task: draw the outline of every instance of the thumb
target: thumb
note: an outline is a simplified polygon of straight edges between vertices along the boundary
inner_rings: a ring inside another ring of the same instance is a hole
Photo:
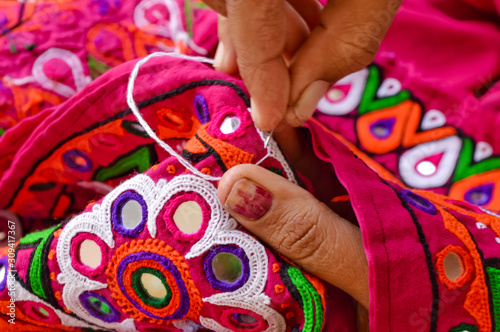
[[[358,228],[336,214],[308,192],[276,174],[255,165],[246,164],[233,167],[225,174],[220,182],[218,192],[219,198],[226,208],[240,224],[280,253],[315,275],[347,292],[363,305],[368,307],[368,266],[362,243],[361,232]]]

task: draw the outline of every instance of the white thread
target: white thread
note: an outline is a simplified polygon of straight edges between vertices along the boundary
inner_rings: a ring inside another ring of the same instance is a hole
[[[199,330],[201,326],[195,322],[191,320],[186,319],[184,320],[177,320],[173,322],[173,325],[184,332],[195,332]]]
[[[269,326],[264,332],[284,332],[286,329],[286,324],[285,320],[282,315],[270,307],[267,306],[252,299],[245,299],[247,300],[235,301],[227,301],[223,302],[217,301],[211,302],[214,304],[224,306],[235,307],[244,309],[252,311],[262,316],[267,322]],[[203,326],[217,332],[229,332],[233,331],[224,327],[217,322],[215,320],[200,316],[200,321]]]
[[[266,159],[271,156],[271,154],[269,151],[265,156],[255,163],[255,165],[259,165]]]
[[[356,72],[345,77],[336,83],[319,102],[317,105],[317,110],[327,115],[338,116],[346,115],[355,109],[359,105],[366,83],[369,71],[365,68],[360,71]],[[337,89],[337,87],[343,85],[350,85],[347,95],[339,101],[329,100],[328,93],[333,90]]]
[[[486,208],[479,206],[477,207],[482,210],[484,212],[490,215],[495,216],[500,218],[500,214],[498,214]]]
[[[78,91],[82,90],[91,80],[91,78],[84,75],[82,63],[78,56],[70,51],[58,48],[50,48],[38,57],[35,61],[32,68],[32,74],[36,81],[45,88],[53,91],[65,97],[71,97]],[[66,84],[52,80],[45,74],[43,66],[51,59],[59,59],[65,62],[70,67],[76,89],[76,91]]]
[[[15,282],[16,295],[15,300],[18,301],[27,301],[40,303],[52,309],[57,315],[60,319],[62,325],[72,327],[76,327],[96,329],[96,325],[91,325],[84,321],[75,318],[58,309],[55,308],[50,304],[24,289],[21,284],[16,281]],[[135,326],[134,320],[130,318],[118,323],[110,324],[106,327],[115,330],[113,331],[124,332],[138,332]]]
[[[18,85],[18,86],[30,83],[36,82],[35,78],[32,76],[26,76],[22,78],[14,78],[7,75],[3,77],[3,81],[14,85]]]
[[[474,161],[477,162],[481,161],[488,158],[493,155],[493,149],[492,147],[489,143],[482,141],[478,142],[477,142],[475,149],[474,156]]]
[[[431,109],[424,114],[422,118],[420,127],[423,131],[428,130],[444,126],[446,123],[446,116],[440,111],[435,109]]]
[[[377,92],[377,97],[380,98],[388,97],[393,96],[397,94],[401,91],[402,85],[400,81],[394,78],[386,78],[382,83],[379,88]]]
[[[129,78],[127,90],[127,103],[133,113],[148,135],[152,138],[164,149],[172,155],[175,156],[182,165],[195,174],[206,180],[213,181],[219,181],[222,177],[216,177],[202,173],[189,162],[186,160],[171,147],[157,136],[141,115],[139,110],[133,98],[134,83],[137,77],[140,66],[149,60],[150,58],[162,56],[170,56],[179,57],[185,59],[197,59],[201,61],[199,58],[206,59],[201,57],[191,57],[177,54],[173,55],[170,53],[157,52],[148,56],[137,62],[132,71]]]
[[[462,144],[462,140],[457,136],[451,136],[440,140],[424,143],[404,152],[400,158],[398,166],[401,177],[406,184],[415,188],[428,188],[439,187],[445,184],[453,174],[458,159]],[[435,172],[429,175],[424,175],[419,172],[417,167],[420,162],[424,162],[425,158],[437,155],[442,153],[443,155],[436,167]]]
[[[282,165],[285,172],[289,181],[295,184],[299,184],[298,183],[292,170],[278,146],[277,142],[273,138],[269,138],[270,133],[266,133],[256,128],[257,131],[262,140],[263,144],[269,139],[268,143],[267,148],[268,153],[260,160],[255,164],[258,165],[264,160],[269,157],[273,157]]]

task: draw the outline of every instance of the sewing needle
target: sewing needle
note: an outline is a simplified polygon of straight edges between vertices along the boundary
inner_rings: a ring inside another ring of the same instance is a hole
[[[269,131],[269,134],[265,141],[264,146],[264,148],[267,148],[268,144],[269,144],[270,140],[271,139],[274,132],[274,128],[270,133]]]

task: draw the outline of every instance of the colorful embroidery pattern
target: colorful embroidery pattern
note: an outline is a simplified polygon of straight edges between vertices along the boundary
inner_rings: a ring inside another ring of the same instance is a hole
[[[333,86],[318,104],[316,117],[328,126],[335,128],[347,128],[341,122],[352,122],[354,135],[344,129],[340,130],[340,134],[347,138],[351,149],[369,164],[379,163],[377,168],[385,168],[410,187],[435,190],[437,192],[447,194],[452,198],[465,201],[494,210],[500,210],[500,185],[499,180],[500,157],[492,155],[493,150],[487,142],[475,142],[471,137],[447,124],[446,116],[437,109],[424,110],[422,104],[407,90],[403,89],[400,81],[391,77],[382,79],[382,70],[376,65],[372,65],[365,69],[346,77]]]
[[[84,211],[61,225],[40,233],[29,234],[16,248],[19,261],[31,256],[30,264],[20,266],[16,286],[21,289],[18,299],[29,303],[29,315],[42,315],[58,324],[75,328],[126,332],[156,330],[159,326],[197,329],[203,327],[217,332],[245,328],[253,331],[286,332],[288,327],[306,326],[307,331],[319,331],[324,321],[325,307],[323,286],[288,263],[286,278],[293,285],[290,292],[282,285],[281,274],[267,279],[276,257],[273,253],[238,225],[224,209],[217,197],[217,180],[209,181],[202,176],[209,174],[217,179],[229,168],[242,163],[259,161],[263,167],[274,169],[296,184],[296,176],[273,140],[264,148],[266,136],[252,125],[248,108],[248,98],[237,85],[221,80],[191,81],[142,103],[143,114],[155,127],[156,132],[179,153],[193,152],[193,168],[187,168],[174,156],[165,156],[158,148],[154,150],[161,162],[121,183],[115,188],[92,186],[109,192],[100,200],[90,203]],[[139,164],[126,159],[136,153],[148,157],[144,152],[150,142],[126,110],[62,142],[37,167],[48,172],[44,162],[58,160],[49,171],[60,170],[61,177],[49,182],[30,181],[31,177],[39,179],[43,176],[36,171],[26,178],[20,191],[29,190],[31,200],[58,188],[61,182],[70,184],[84,173],[87,179],[95,179],[96,174],[108,180]],[[129,147],[129,153],[120,152],[121,163],[102,151],[125,139],[136,144]],[[218,107],[206,95],[223,88],[227,96],[224,107]],[[108,162],[98,162],[94,155],[96,147],[90,145],[105,142],[100,151]],[[190,135],[192,139],[184,145],[177,142]],[[55,195],[62,206],[65,201],[62,195]],[[13,200],[13,206],[22,207],[21,201]],[[33,325],[42,326],[40,322],[30,321]],[[193,127],[200,127],[195,135]],[[63,192],[69,198],[70,191]]]
[[[145,241],[134,241],[119,248],[113,258],[108,270],[108,282],[113,295],[126,313],[130,314],[134,319],[141,320],[147,318],[154,323],[160,323],[178,319],[191,318],[195,319],[201,310],[201,296],[190,276],[183,258],[163,241],[149,239]],[[164,301],[163,306],[156,308],[160,304],[148,305],[149,300],[144,301],[142,294],[135,288],[130,286],[138,270],[148,268],[153,270],[167,281],[172,296],[169,301]]]

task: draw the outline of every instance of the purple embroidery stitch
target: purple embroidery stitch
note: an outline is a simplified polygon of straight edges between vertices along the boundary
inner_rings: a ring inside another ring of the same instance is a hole
[[[4,279],[0,281],[0,291],[4,290],[6,286],[8,277],[9,270],[8,265],[8,258],[6,257],[2,257],[0,260],[0,268],[3,267],[4,267],[5,273],[3,278]]]
[[[87,172],[92,170],[92,166],[93,166],[92,162],[85,154],[85,153],[79,150],[75,149],[67,151],[63,155],[63,159],[67,166],[74,170],[81,172]],[[82,164],[77,161],[82,160],[86,163]]]
[[[116,278],[119,286],[122,293],[125,295],[132,305],[146,315],[150,317],[162,320],[170,320],[181,319],[188,313],[190,306],[190,298],[187,289],[177,268],[168,258],[151,252],[137,252],[139,253],[132,254],[124,258],[118,265]],[[171,316],[160,317],[152,314],[131,298],[131,297],[126,291],[123,282],[123,275],[127,265],[133,262],[141,261],[143,260],[154,260],[161,264],[164,268],[170,272],[176,281],[177,286],[180,292],[181,296],[179,307]]]
[[[465,194],[464,197],[466,201],[472,204],[477,205],[485,205],[489,203],[491,201],[492,197],[493,190],[494,184],[492,183],[488,183],[468,190]]]
[[[138,193],[131,191],[126,191],[119,196],[113,203],[111,210],[111,218],[113,229],[119,233],[124,237],[133,238],[137,237],[143,230],[145,226],[147,219],[147,206],[144,200]],[[140,223],[135,227],[131,229],[124,227],[122,217],[122,210],[126,203],[131,200],[135,200],[141,205],[142,209],[142,219]]]
[[[88,291],[84,291],[79,297],[80,301],[86,310],[94,317],[102,320],[109,323],[115,322],[119,320],[119,313],[111,304],[106,298],[97,293],[92,292]],[[111,312],[109,313],[103,311],[93,303],[89,299],[93,297],[104,303],[111,309]]]
[[[370,128],[371,133],[376,137],[382,139],[389,137],[392,132],[395,122],[396,118],[391,118],[387,119],[379,120],[371,124],[369,128]]]
[[[204,269],[207,279],[213,288],[228,292],[230,291],[234,291],[242,287],[247,281],[249,277],[250,273],[249,261],[244,251],[240,248],[235,247],[227,245],[223,245],[225,246],[220,246],[210,249],[209,253],[204,259]],[[242,271],[241,276],[238,280],[233,283],[230,283],[217,279],[212,269],[212,260],[220,253],[229,253],[234,255],[239,258],[242,264]]]
[[[197,117],[199,120],[201,124],[205,124],[209,122],[210,120],[210,115],[207,103],[205,99],[202,95],[198,94],[194,96],[194,104],[196,112]]]
[[[437,209],[436,208],[431,202],[424,198],[408,190],[404,190],[400,191],[401,196],[409,203],[415,207],[429,214],[433,214],[433,215],[437,213]]]

